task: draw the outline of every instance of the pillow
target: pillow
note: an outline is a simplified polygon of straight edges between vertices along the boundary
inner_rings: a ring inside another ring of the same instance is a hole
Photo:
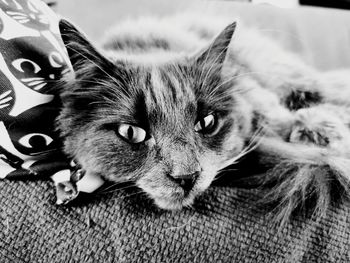
[[[54,122],[60,108],[59,91],[59,83],[66,75],[71,73],[71,67],[60,33],[58,24],[59,20],[55,13],[40,0],[18,0],[16,1],[0,1],[0,8],[0,178],[15,179],[29,179],[46,178],[58,172],[60,176],[65,175],[63,181],[69,181],[69,163],[61,151],[61,143],[57,133],[54,128]],[[62,182],[56,182],[58,194],[62,195],[62,189],[66,189],[75,197],[77,193],[76,189],[70,184]],[[59,180],[58,175],[52,178]]]

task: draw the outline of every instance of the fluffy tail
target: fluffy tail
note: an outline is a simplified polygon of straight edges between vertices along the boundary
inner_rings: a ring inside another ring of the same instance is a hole
[[[315,213],[319,216],[323,216],[331,204],[348,200],[350,195],[350,157],[343,153],[338,153],[327,148],[300,144],[288,143],[278,139],[268,138],[261,139],[261,141],[257,150],[260,156],[260,162],[265,166],[270,168],[263,178],[263,187],[267,192],[263,201],[264,204],[274,204],[274,216],[282,225],[287,222],[296,211],[311,211]]]

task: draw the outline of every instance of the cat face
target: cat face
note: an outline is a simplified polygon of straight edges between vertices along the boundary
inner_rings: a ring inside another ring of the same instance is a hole
[[[221,71],[227,48],[234,30],[234,25],[228,26],[214,41],[208,49],[198,55],[159,65],[138,65],[128,62],[111,62],[98,53],[83,37],[67,23],[60,27],[64,33],[69,32],[73,35],[64,34],[63,40],[70,43],[68,51],[76,72],[76,79],[62,95],[64,106],[58,120],[58,127],[65,142],[65,151],[76,159],[88,173],[97,174],[115,182],[132,180],[153,199],[158,206],[165,209],[177,209],[187,205],[191,205],[195,197],[210,185],[218,171],[233,162],[244,146],[246,126],[239,96],[235,96],[230,84],[222,80]]]
[[[2,4],[7,6],[6,14],[18,22],[26,26],[37,29],[41,31],[44,30],[48,30],[50,26],[50,22],[46,13],[42,10],[46,8],[40,1],[34,0],[30,1],[16,0],[1,0]]]

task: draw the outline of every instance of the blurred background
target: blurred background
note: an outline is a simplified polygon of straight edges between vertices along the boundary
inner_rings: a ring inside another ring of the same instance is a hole
[[[77,25],[86,33],[91,40],[97,44],[106,29],[121,20],[128,18],[134,18],[142,16],[164,16],[185,11],[208,12],[220,16],[224,15],[236,20],[237,16],[245,25],[251,26],[276,39],[286,48],[301,55],[305,61],[321,70],[326,70],[350,67],[350,10],[346,10],[349,6],[350,0],[330,0],[326,1],[298,0],[180,0],[173,1],[167,0],[62,0],[52,1],[48,0],[57,12]],[[328,5],[333,7],[324,7]]]

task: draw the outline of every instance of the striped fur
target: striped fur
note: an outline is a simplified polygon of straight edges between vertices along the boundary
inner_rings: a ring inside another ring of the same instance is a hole
[[[258,155],[257,163],[251,164],[267,167],[268,171],[258,178],[267,194],[264,202],[277,204],[276,216],[282,223],[289,219],[293,212],[310,203],[315,211],[324,213],[335,198],[334,189],[342,189],[342,197],[347,197],[349,184],[350,124],[349,92],[345,90],[350,82],[345,76],[341,84],[334,81],[334,73],[322,74],[307,66],[294,55],[282,49],[274,42],[249,29],[239,29],[231,46],[231,40],[237,24],[227,23],[225,19],[199,17],[192,15],[162,19],[144,19],[119,25],[108,32],[101,51],[97,51],[69,22],[62,21],[61,28],[76,74],[75,80],[70,81],[62,95],[63,109],[57,121],[58,127],[65,142],[65,151],[77,160],[89,173],[97,174],[115,182],[133,181],[163,209],[177,209],[191,204],[198,195],[208,188],[218,173],[250,152]],[[144,142],[136,145],[128,143],[116,134],[119,125],[125,123],[145,129],[148,137]],[[188,194],[169,178],[177,174],[190,174],[195,171],[200,173]],[[210,134],[200,134],[194,130],[196,123],[212,113],[217,120],[215,131]],[[345,96],[335,95],[329,92],[329,83]]]

